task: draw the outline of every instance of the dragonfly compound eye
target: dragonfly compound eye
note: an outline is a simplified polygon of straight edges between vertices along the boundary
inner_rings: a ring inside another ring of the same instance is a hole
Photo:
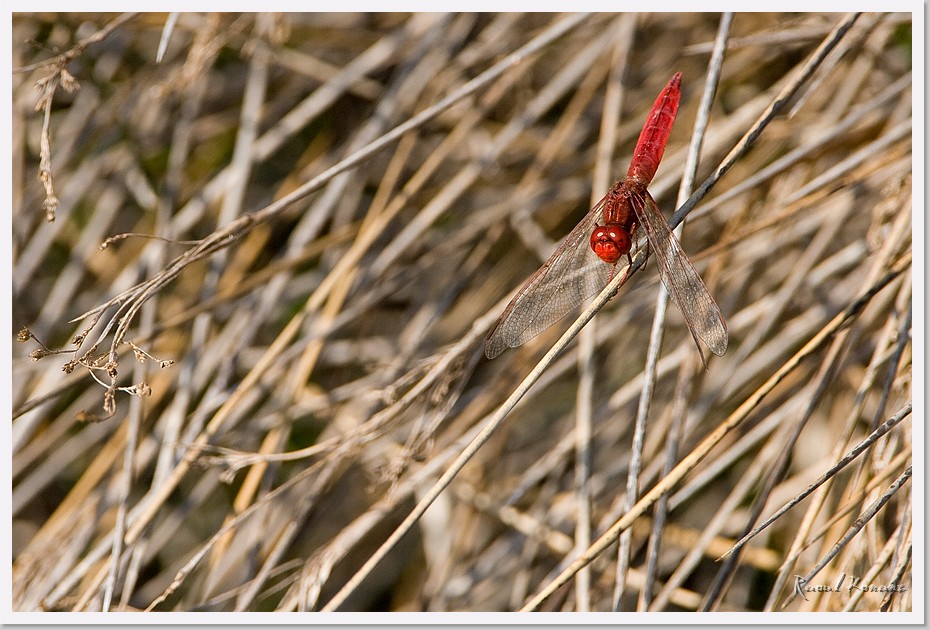
[[[632,246],[632,241],[628,231],[619,225],[597,226],[591,234],[590,246],[598,257],[607,263],[616,263],[620,258],[628,253]]]

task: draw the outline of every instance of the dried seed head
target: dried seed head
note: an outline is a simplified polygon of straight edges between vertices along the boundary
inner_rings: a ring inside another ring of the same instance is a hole
[[[28,328],[24,327],[17,333],[17,342],[23,343],[34,337],[31,332]]]
[[[104,395],[104,403],[103,407],[107,414],[107,418],[111,417],[115,414],[116,408],[116,398],[115,393],[112,389],[108,389]]]
[[[41,348],[32,351],[29,355],[32,360],[36,361],[47,356],[51,354],[51,352],[47,350]]]
[[[152,388],[145,382],[143,381],[138,384],[125,388],[125,390],[128,394],[136,396],[150,396],[152,393]]]
[[[47,222],[54,222],[56,215],[56,211],[59,204],[58,198],[54,195],[47,195],[45,200],[43,202],[42,206],[46,213],[46,218]],[[40,175],[40,180],[41,179],[41,172]]]
[[[79,83],[66,69],[62,68],[60,72],[61,85],[68,93],[72,93],[80,88]]]

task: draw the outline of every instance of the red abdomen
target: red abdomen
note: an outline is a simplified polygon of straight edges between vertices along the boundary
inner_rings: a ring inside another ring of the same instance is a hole
[[[636,146],[628,173],[628,178],[634,179],[643,184],[648,184],[653,178],[660,162],[678,109],[681,91],[681,72],[675,74],[657,98],[642,130]]]

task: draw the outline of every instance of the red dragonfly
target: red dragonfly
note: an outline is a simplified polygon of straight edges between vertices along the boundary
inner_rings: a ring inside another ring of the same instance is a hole
[[[549,259],[522,287],[499,318],[486,339],[485,354],[491,360],[509,347],[519,347],[561,318],[587,298],[603,289],[613,276],[622,257],[632,264],[631,251],[636,233],[641,229],[645,232],[650,250],[657,258],[662,279],[672,298],[685,317],[695,343],[700,338],[714,354],[721,356],[727,351],[728,337],[726,325],[717,305],[685,254],[647,188],[658,168],[678,109],[681,87],[681,72],[675,74],[657,98],[639,137],[626,179],[617,182],[572,231]]]

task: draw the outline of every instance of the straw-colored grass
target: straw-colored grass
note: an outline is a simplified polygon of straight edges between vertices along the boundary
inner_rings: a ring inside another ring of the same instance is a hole
[[[13,353],[13,606],[15,610],[295,611],[299,610],[416,611],[908,611],[912,609],[911,15],[905,14],[736,14],[727,28],[719,14],[537,15],[497,14],[184,14],[90,15],[45,13],[13,16],[13,334],[22,329]],[[682,243],[728,322],[730,351],[704,368],[679,311],[671,304],[657,320],[665,335],[651,335],[661,283],[654,258],[638,269],[562,353],[546,355],[578,313],[492,361],[483,358],[484,337],[512,295],[627,166],[633,144],[655,96],[676,70],[685,75],[681,108],[651,192],[669,219],[679,205],[689,212]],[[704,145],[693,169],[685,157],[698,140]],[[698,122],[705,93],[708,123]]]

